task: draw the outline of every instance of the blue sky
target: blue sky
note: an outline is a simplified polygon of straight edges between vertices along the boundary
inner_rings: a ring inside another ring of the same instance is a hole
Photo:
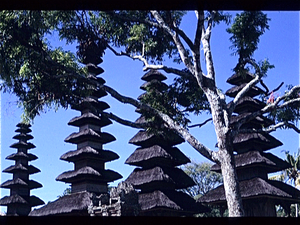
[[[43,184],[43,188],[31,190],[31,194],[37,196],[46,202],[55,200],[69,185],[55,180],[58,175],[65,171],[73,169],[73,164],[59,160],[59,157],[67,151],[76,149],[76,145],[65,143],[64,139],[73,132],[77,132],[78,128],[66,125],[74,117],[81,113],[70,109],[60,109],[56,112],[50,110],[35,119],[31,129],[34,139],[30,141],[37,147],[29,151],[38,156],[37,160],[30,163],[42,171],[29,177]],[[270,29],[261,38],[259,48],[255,54],[256,61],[268,58],[270,62],[276,66],[271,70],[265,80],[270,89],[275,89],[283,80],[287,84],[299,85],[299,12],[266,12],[271,19],[269,23]],[[124,95],[136,98],[144,92],[138,88],[145,82],[140,79],[143,75],[143,63],[124,57],[116,57],[108,49],[103,57],[104,62],[100,65],[105,71],[101,76],[106,80],[106,84],[114,88]],[[231,87],[225,80],[233,74],[232,69],[236,64],[237,58],[231,55],[229,36],[224,29],[228,27],[224,24],[219,24],[213,30],[211,43],[218,87],[225,91]],[[14,163],[4,158],[16,151],[8,147],[17,140],[11,139],[15,134],[16,125],[20,120],[22,112],[16,105],[16,98],[12,95],[5,93],[1,93],[1,171]],[[103,131],[113,134],[117,140],[108,144],[104,145],[104,149],[112,150],[118,154],[121,158],[106,164],[106,168],[119,172],[125,180],[135,167],[123,163],[137,147],[127,143],[139,130],[114,123],[102,129]],[[299,146],[299,135],[292,131],[280,130],[271,134],[284,143],[284,145],[275,149],[270,152],[281,158],[285,157],[283,150],[287,150],[291,152],[296,152]],[[120,103],[108,95],[100,100],[107,102],[111,106],[106,112],[112,112],[132,121],[136,120],[139,116],[135,111],[134,107]],[[210,149],[215,150],[216,139],[213,124],[209,123],[203,127],[190,129],[191,133]],[[195,17],[194,13],[190,12],[185,17],[182,23],[182,28],[187,31],[189,37],[194,37]],[[190,159],[199,162],[207,160],[186,143],[178,146]],[[51,36],[47,39],[55,46],[61,45],[73,51],[75,46],[64,46],[64,43],[59,41],[56,36]],[[204,122],[210,116],[205,114],[197,117],[191,117],[194,123]],[[1,173],[1,183],[12,178],[12,174]],[[168,78],[167,83],[172,82],[174,75],[165,74]],[[10,192],[5,189],[1,189],[1,198]],[[277,93],[282,96],[285,89],[284,85]],[[118,180],[110,185],[115,186],[122,180]],[[6,211],[6,207],[1,207],[0,211]],[[166,65],[172,65],[170,61],[166,61]],[[234,16],[237,12],[231,12]],[[181,66],[175,65],[178,69]]]

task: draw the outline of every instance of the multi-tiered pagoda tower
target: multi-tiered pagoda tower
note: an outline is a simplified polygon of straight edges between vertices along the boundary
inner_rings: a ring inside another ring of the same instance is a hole
[[[116,180],[122,178],[120,174],[111,170],[105,169],[105,163],[120,158],[117,154],[111,151],[103,149],[103,145],[116,140],[114,136],[102,131],[102,128],[112,123],[108,118],[102,116],[102,112],[110,106],[107,103],[97,100],[108,93],[97,88],[97,84],[103,84],[106,82],[101,78],[96,76],[104,72],[103,69],[97,66],[102,62],[101,56],[103,52],[103,48],[98,54],[94,54],[98,46],[92,42],[88,42],[89,46],[85,49],[82,61],[86,66],[88,71],[88,79],[91,81],[90,90],[92,94],[88,97],[84,98],[79,104],[72,106],[72,108],[81,112],[81,115],[70,120],[68,124],[79,128],[79,132],[72,133],[64,141],[70,143],[77,145],[77,149],[68,152],[62,155],[60,159],[74,163],[74,169],[63,173],[58,176],[56,180],[71,184],[71,194],[63,197],[51,203],[39,210],[35,210],[31,215],[88,215],[88,207],[91,206],[93,196],[108,193],[108,183]]]
[[[268,173],[280,171],[290,167],[288,163],[284,161],[272,154],[265,152],[282,145],[282,143],[267,133],[263,132],[256,132],[240,133],[234,138],[233,142],[234,150],[237,154],[235,156],[236,167],[238,178],[240,182],[240,189],[246,216],[276,216],[275,205],[280,205],[289,213],[290,204],[300,202],[300,191],[282,182],[270,180],[268,180]],[[238,102],[231,119],[231,124],[233,125],[250,114],[263,108],[266,104],[255,98],[255,97],[263,92],[259,87],[253,86],[242,99]],[[240,90],[250,81],[255,77],[248,73],[244,77],[236,74],[229,78],[227,82],[235,86],[227,91],[226,96],[235,97]],[[200,202],[222,206],[226,205],[224,189],[223,185],[211,191],[199,199]],[[242,125],[240,129],[259,130],[273,124],[272,121],[262,116],[259,116],[254,119]],[[221,172],[220,166],[216,164],[212,167],[212,171]]]
[[[177,166],[191,162],[175,145],[182,143],[184,140],[173,132],[169,131],[154,133],[149,133],[145,130],[141,130],[128,142],[130,143],[139,146],[134,152],[126,161],[126,163],[138,167],[129,176],[126,181],[134,186],[134,188],[139,189],[139,202],[141,209],[140,215],[153,216],[171,216],[190,215],[207,209],[200,204],[196,204],[193,198],[184,193],[176,190],[196,185],[192,179],[181,170]],[[142,77],[142,80],[146,81],[141,87],[142,90],[161,92],[168,86],[161,81],[167,79],[164,75],[156,71],[151,70]],[[145,122],[146,120],[143,115],[135,122]],[[147,92],[139,96],[139,99],[148,94]],[[141,112],[138,108],[137,112]]]
[[[19,141],[15,143],[9,147],[17,149],[17,153],[9,155],[6,159],[15,161],[15,165],[9,167],[2,171],[4,172],[13,174],[13,179],[5,182],[1,184],[1,188],[5,188],[10,189],[10,196],[3,197],[0,201],[0,205],[7,206],[7,215],[27,216],[30,212],[32,207],[44,204],[42,200],[35,196],[30,195],[30,191],[33,189],[43,187],[40,183],[29,179],[29,175],[34,174],[40,172],[40,170],[32,165],[29,165],[29,162],[37,159],[37,156],[33,155],[27,151],[36,147],[31,143],[27,141],[34,138],[30,133],[31,131],[29,124],[19,123],[16,130],[19,134],[15,135],[13,138]]]

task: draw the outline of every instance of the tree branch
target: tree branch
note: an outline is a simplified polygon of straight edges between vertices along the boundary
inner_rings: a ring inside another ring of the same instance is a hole
[[[297,102],[300,102],[300,97],[292,99],[286,102],[281,105],[279,105],[280,102],[286,98],[290,97],[293,94],[298,91],[300,91],[300,86],[298,85],[299,86],[295,86],[283,96],[279,97],[272,103],[267,105],[262,109],[255,112],[247,116],[239,121],[236,126],[238,128],[243,124],[253,119],[258,116],[262,115],[278,108],[282,108],[289,105],[289,104]]]
[[[212,11],[211,16],[208,20],[208,25],[205,31],[203,26],[202,32],[202,36],[201,38],[203,46],[205,58],[206,60],[207,76],[215,81],[215,73],[214,68],[212,55],[210,45],[210,41],[212,26],[213,20],[215,13],[215,11]]]
[[[275,92],[281,88],[284,83],[283,81],[278,87],[269,92],[267,92],[266,96],[270,95],[272,92]]]
[[[265,129],[262,130],[268,133],[273,132],[271,131],[275,131],[279,128],[284,128],[284,129],[288,128],[292,129],[298,133],[300,133],[300,129],[296,126],[293,124],[289,122],[285,121],[286,122],[281,122],[275,125],[269,127]]]
[[[154,17],[157,21],[162,27],[165,32],[166,32],[172,37],[175,44],[177,48],[180,55],[182,61],[190,71],[193,75],[194,73],[194,69],[193,65],[188,57],[188,54],[182,43],[179,38],[177,32],[173,33],[170,27],[166,25],[166,24],[163,19],[159,14],[157,11],[153,10],[151,12]]]
[[[119,101],[125,104],[130,104],[136,107],[147,111],[153,114],[154,115],[158,116],[164,121],[166,126],[171,129],[173,130],[180,135],[196,150],[202,155],[210,160],[214,161],[218,160],[217,159],[216,153],[211,150],[198,141],[195,137],[188,132],[188,130],[182,127],[167,115],[149,106],[129,97],[124,96],[120,94],[112,88],[105,85],[100,85],[99,83],[99,88],[107,92],[113,97]]]
[[[260,129],[241,129],[237,132],[240,133],[270,133],[274,131],[275,131],[280,128],[285,128],[283,129],[289,128],[294,130],[298,133],[300,133],[300,129],[292,123],[285,121],[284,122],[280,122],[274,125],[272,125],[266,128]]]
[[[188,73],[181,70],[169,67],[162,65],[154,65],[148,64],[148,61],[144,58],[141,56],[132,56],[129,54],[122,51],[121,52],[117,52],[114,48],[109,45],[106,46],[117,56],[125,56],[130,58],[134,60],[139,60],[143,62],[144,64],[143,72],[144,71],[146,71],[150,69],[161,70],[165,71],[167,73],[171,73],[184,77],[192,76]]]
[[[103,116],[111,119],[123,125],[128,126],[135,128],[140,128],[145,129],[150,126],[151,123],[145,122],[147,123],[139,123],[133,122],[126,120],[125,120],[110,112],[110,113],[105,112],[101,112],[101,116],[102,114]]]
[[[212,121],[212,118],[208,118],[210,119],[205,120],[203,123],[191,125],[187,127],[190,128],[199,127],[200,128],[201,127],[210,121]]]
[[[254,79],[250,81],[247,85],[244,85],[246,86],[242,88],[235,97],[231,104],[229,110],[228,108],[228,112],[231,116],[231,114],[235,108],[238,101],[240,101],[241,97],[242,99],[246,93],[254,86],[260,81],[261,77],[258,75],[256,75]]]

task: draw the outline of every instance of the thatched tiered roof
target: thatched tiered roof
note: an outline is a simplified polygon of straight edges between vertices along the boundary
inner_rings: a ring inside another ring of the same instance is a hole
[[[33,211],[30,215],[36,216],[51,215],[88,215],[88,207],[92,203],[91,196],[94,195],[107,194],[108,190],[108,183],[123,178],[120,174],[114,171],[105,168],[105,163],[120,158],[117,154],[108,150],[103,150],[103,145],[117,139],[114,136],[106,132],[102,132],[102,128],[112,123],[108,118],[102,116],[102,112],[110,107],[106,102],[104,102],[97,99],[108,94],[104,91],[99,89],[97,85],[106,83],[103,79],[95,76],[105,71],[96,65],[102,62],[101,54],[93,55],[97,49],[91,48],[89,50],[81,49],[84,53],[82,60],[86,65],[88,72],[88,77],[91,84],[90,87],[91,95],[81,100],[78,105],[73,105],[72,109],[80,111],[81,115],[74,118],[69,121],[68,125],[78,127],[80,131],[72,133],[64,141],[70,143],[77,145],[77,149],[69,151],[61,156],[60,159],[65,161],[74,163],[74,169],[69,171],[64,172],[57,177],[56,180],[71,184],[71,195],[65,196],[55,201],[40,209]],[[94,43],[90,42],[87,45]]]
[[[262,197],[267,197],[272,199],[279,204],[280,200],[289,201],[287,202],[293,203],[300,202],[300,191],[282,182],[278,181],[274,181],[266,180],[259,178],[253,178],[253,179],[241,181],[239,183],[240,187],[241,197],[245,200]],[[225,196],[224,187],[223,185],[220,186],[201,197],[198,201],[202,203],[219,204],[226,204],[226,200]]]
[[[261,152],[257,151],[248,151],[248,152],[240,154],[235,155],[236,166],[237,170],[249,167],[251,170],[251,167],[255,166],[257,168],[263,169],[266,173],[270,173],[277,172],[279,169],[282,170],[289,168],[291,166],[287,162],[277,157],[270,153]],[[217,172],[221,172],[221,167],[217,164],[216,164],[212,166],[211,170]]]
[[[242,153],[246,151],[253,150],[265,151],[282,145],[282,142],[281,142],[267,133],[260,133],[256,132],[258,133],[240,133],[234,137],[233,144],[234,142],[234,150],[239,153]]]
[[[136,168],[129,176],[126,181],[132,184],[135,188],[140,189],[143,191],[147,190],[151,190],[160,189],[160,190],[165,189],[171,190],[172,189],[181,189],[189,187],[195,185],[194,181],[181,170],[181,169],[169,167],[161,167],[157,166],[150,169],[144,169]]]
[[[155,164],[160,166],[167,165],[171,167],[177,166],[191,162],[178,148],[174,147],[164,148],[158,145],[153,145],[153,146],[146,148],[137,148],[130,156],[125,162],[126,164],[133,165],[145,168],[148,168]],[[142,161],[139,159],[143,159]]]
[[[132,144],[139,146],[141,146],[144,148],[150,147],[159,143],[159,145],[164,146],[171,146],[180,144],[184,142],[184,139],[174,133],[171,133],[167,134],[161,133],[158,135],[152,134],[154,133],[149,133],[146,131],[140,131],[131,139],[130,139],[129,143]]]
[[[247,83],[245,83],[238,86],[235,86],[225,92],[226,95],[230,97],[235,97],[239,91],[240,91],[245,87]],[[248,96],[250,97],[254,97],[258,95],[263,93],[263,90],[255,86],[251,88],[250,89],[247,93]]]
[[[72,184],[72,191],[74,192],[81,191],[83,187],[89,188],[84,191],[101,192],[107,188],[107,183],[121,178],[122,176],[119,174],[110,170],[105,170],[104,162],[112,161],[119,158],[117,154],[107,150],[103,150],[102,145],[116,140],[114,136],[108,133],[101,131],[101,128],[112,123],[108,118],[102,117],[101,112],[109,108],[109,105],[105,102],[98,100],[99,96],[107,95],[104,93],[98,93],[96,85],[91,85],[91,91],[93,91],[92,95],[83,99],[77,106],[73,106],[73,109],[81,111],[81,115],[70,120],[68,124],[79,128],[79,132],[74,132],[65,139],[65,142],[77,144],[77,150],[67,152],[61,156],[61,159],[67,161],[75,163],[75,170],[64,172],[56,178],[59,181],[67,182]],[[90,62],[86,63],[90,79],[92,81],[98,81],[101,85],[106,82],[101,78],[95,76],[105,71],[103,69]]]
[[[189,195],[176,191],[176,189],[181,189],[195,185],[194,181],[180,169],[175,167],[190,162],[190,160],[177,148],[173,146],[184,142],[184,139],[171,131],[165,131],[149,132],[145,130],[141,130],[128,142],[130,143],[139,146],[129,157],[125,163],[140,167],[135,169],[125,181],[129,183],[136,189],[140,189],[139,198],[139,203],[142,210],[140,215],[152,216],[156,215],[161,216],[171,216],[190,215],[197,212],[207,209],[201,205],[196,203]],[[140,88],[143,90],[154,92],[159,94],[166,89],[167,85],[161,82],[167,78],[157,71],[151,70],[142,77],[142,80],[146,81]],[[142,116],[136,120],[136,123],[142,123],[146,122],[145,116]],[[148,94],[147,92],[138,97],[141,99]],[[135,110],[140,113],[139,109]]]
[[[194,214],[198,212],[208,212],[208,209],[201,204],[196,202],[188,195],[182,192],[170,190],[163,190],[165,191],[156,190],[156,191],[145,193],[139,193],[139,201],[141,209],[144,211],[144,215],[153,216],[178,216],[182,215],[183,216],[190,215]]]
[[[33,180],[29,180],[29,175],[39,172],[41,171],[37,168],[27,163],[38,158],[36,156],[27,152],[30,149],[35,148],[34,144],[26,142],[31,139],[33,139],[33,136],[27,133],[31,132],[30,125],[21,123],[17,124],[18,129],[15,131],[20,133],[12,137],[20,141],[14,144],[9,147],[18,149],[16,153],[10,155],[5,159],[13,160],[15,161],[15,165],[10,166],[2,171],[8,173],[13,173],[13,179],[6,181],[0,185],[1,188],[5,188],[10,189],[10,196],[3,197],[0,201],[0,205],[7,206],[7,215],[20,215],[24,216],[29,214],[31,207],[41,205],[45,203],[42,200],[35,196],[30,196],[30,190],[42,187],[41,184]]]
[[[28,215],[31,216],[38,216],[59,215],[68,215],[68,216],[72,215],[77,216],[81,215],[84,216],[88,216],[88,208],[91,204],[92,202],[92,198],[93,194],[88,192],[77,192],[79,193],[75,193],[61,197],[54,201],[49,203],[43,207],[36,210],[34,210]]]
[[[275,216],[275,205],[280,204],[284,207],[291,203],[300,202],[300,191],[296,190],[281,182],[268,181],[268,173],[276,172],[291,167],[288,163],[269,153],[262,152],[283,145],[280,141],[265,132],[261,131],[263,127],[270,126],[274,122],[262,116],[258,116],[242,125],[240,129],[249,129],[249,133],[239,133],[234,137],[233,142],[234,151],[236,152],[235,159],[237,174],[239,181],[240,191],[244,206],[245,214],[249,216]],[[239,122],[247,116],[254,112],[262,109],[266,104],[254,98],[256,96],[263,92],[260,88],[252,87],[238,102],[234,111],[237,115],[233,115],[230,122],[232,126]],[[236,85],[225,93],[231,97],[235,97],[242,88],[255,77],[248,73],[242,76],[236,74],[229,78],[226,82]],[[198,201],[204,203],[222,205],[226,205],[224,186],[222,185],[202,196]],[[212,170],[217,172],[221,172],[220,165],[213,165]],[[229,106],[233,103],[231,102]]]

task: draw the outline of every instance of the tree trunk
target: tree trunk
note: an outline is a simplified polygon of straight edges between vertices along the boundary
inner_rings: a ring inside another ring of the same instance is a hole
[[[233,151],[233,140],[232,135],[230,129],[230,121],[225,100],[225,96],[222,96],[222,93],[218,93],[217,88],[211,87],[207,89],[206,88],[205,93],[210,103],[212,115],[218,142],[218,146],[219,150],[216,155],[216,161],[220,164],[222,173],[224,186],[225,194],[226,199],[230,217],[239,217],[244,216],[244,213],[242,201],[240,193],[239,184],[236,172]]]
[[[229,149],[221,149],[220,148],[221,168],[223,179],[225,194],[230,217],[239,217],[244,216],[242,201],[240,193],[239,184],[235,168],[234,155],[227,150]]]

